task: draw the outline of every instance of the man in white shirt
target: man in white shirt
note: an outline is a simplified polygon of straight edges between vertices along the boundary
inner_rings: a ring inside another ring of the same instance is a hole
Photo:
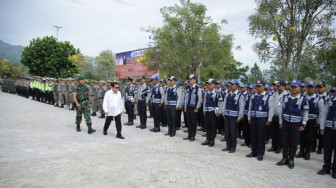
[[[107,135],[107,131],[114,116],[117,133],[116,137],[120,139],[124,139],[124,138],[121,134],[121,128],[122,130],[121,123],[121,114],[124,108],[122,100],[120,91],[119,90],[119,84],[115,83],[112,83],[112,89],[107,91],[105,94],[103,103],[103,107],[105,114],[106,118],[104,128],[104,135]]]

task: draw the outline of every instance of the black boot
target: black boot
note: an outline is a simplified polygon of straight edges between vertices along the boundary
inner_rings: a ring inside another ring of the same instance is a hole
[[[305,155],[304,151],[303,153],[303,148],[302,150],[300,149],[299,153],[294,157],[299,158],[303,158]]]
[[[209,145],[210,141],[208,138],[202,143],[200,144],[202,145]]]
[[[77,124],[76,129],[77,132],[81,132],[80,125],[81,124]]]
[[[129,124],[126,125],[130,126],[134,125],[133,120],[127,123]]]
[[[102,119],[105,118],[105,115],[103,114],[102,113],[100,117],[97,117]]]
[[[283,158],[276,164],[279,166],[287,165],[288,163],[288,147],[283,147]]]
[[[92,112],[91,116],[96,116],[96,112]]]
[[[290,147],[289,154],[289,158],[288,167],[291,169],[295,168],[294,167],[294,159],[296,152],[297,148],[295,147]]]
[[[86,125],[88,126],[88,134],[90,134],[96,132],[96,130],[94,129],[92,129],[92,125],[90,124]]]
[[[64,107],[63,103],[59,108],[64,108]]]

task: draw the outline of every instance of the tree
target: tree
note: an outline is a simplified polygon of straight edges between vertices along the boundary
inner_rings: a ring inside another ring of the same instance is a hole
[[[91,67],[90,63],[91,59],[87,57],[86,57],[82,54],[80,53],[75,55],[69,56],[70,61],[73,62],[73,63],[78,70],[78,73],[82,75],[83,75],[90,71],[90,67]]]
[[[47,36],[41,39],[37,38],[30,41],[30,45],[24,49],[21,58],[21,62],[29,68],[29,72],[31,75],[42,76],[54,77],[58,78],[63,77],[70,77],[77,73],[78,71],[75,65],[71,61],[69,57],[80,53],[79,49],[75,49],[68,41],[63,42],[59,42],[53,37]]]
[[[30,75],[29,74],[29,68],[19,63],[13,63],[12,65],[11,63],[10,72],[10,76],[14,78],[22,77]]]
[[[96,69],[98,73],[99,77],[99,79],[101,79],[108,80],[106,79],[114,80],[115,78],[115,68],[116,64],[115,57],[112,52],[111,50],[104,50],[106,51],[102,51],[95,59],[95,63],[97,67]]]
[[[5,75],[6,75],[10,73],[10,64],[9,60],[5,59],[1,60],[0,61],[0,78],[4,77],[2,76]]]
[[[302,64],[310,62],[313,57],[314,51],[323,47],[325,42],[334,37],[334,31],[331,27],[332,22],[336,8],[336,1],[332,0],[256,0],[257,6],[256,12],[249,17],[249,30],[251,35],[262,40],[254,45],[254,49],[258,54],[262,61],[276,60],[280,60],[283,71],[282,79],[287,79],[290,67],[293,71],[293,77],[297,78],[302,66]]]
[[[206,15],[207,8],[203,4],[195,3],[191,3],[190,0],[180,0],[180,5],[176,5],[171,7],[163,7],[161,10],[164,25],[160,28],[156,28],[150,27],[144,30],[150,34],[150,38],[154,41],[149,45],[149,49],[145,52],[149,62],[157,62],[149,64],[149,69],[153,69],[160,70],[160,74],[167,75],[174,75],[180,79],[184,79],[190,74],[197,74],[200,80],[201,79],[211,76],[216,77],[220,77],[225,64],[236,62],[235,61],[231,52],[233,36],[231,35],[223,35],[219,32],[221,27],[218,23],[212,23],[212,18]],[[209,71],[202,76],[201,74],[205,71]],[[227,23],[223,19],[222,24]]]
[[[258,80],[265,80],[265,78],[262,72],[256,62],[252,68],[251,68],[249,72],[244,78],[245,79],[242,79],[243,82],[250,83],[254,83]]]

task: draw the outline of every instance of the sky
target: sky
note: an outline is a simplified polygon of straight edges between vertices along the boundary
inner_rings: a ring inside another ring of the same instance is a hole
[[[31,39],[38,37],[51,36],[56,36],[56,28],[52,26],[61,26],[58,35],[59,41],[69,41],[85,55],[93,57],[98,56],[101,51],[109,49],[115,53],[139,49],[148,47],[150,41],[148,33],[141,31],[140,27],[147,28],[148,26],[159,27],[163,25],[163,19],[160,12],[160,8],[179,4],[179,0],[0,0],[1,13],[0,16],[0,40],[15,45],[28,46]],[[221,32],[224,34],[234,34],[234,46],[241,46],[240,50],[233,49],[233,52],[236,60],[252,67],[255,62],[260,62],[256,53],[252,51],[252,46],[256,41],[248,32],[248,23],[247,19],[254,11],[256,7],[254,0],[192,0],[192,2],[198,2],[207,6],[207,15],[211,17],[213,21],[218,23],[223,19],[227,20],[228,24],[223,26]],[[262,63],[258,65],[263,69],[267,69],[269,65]]]

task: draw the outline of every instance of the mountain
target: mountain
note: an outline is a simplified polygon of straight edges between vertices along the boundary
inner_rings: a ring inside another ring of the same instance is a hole
[[[24,48],[23,46],[17,45],[17,46],[9,44],[1,40],[0,41],[0,59],[7,59],[12,63],[16,62],[20,62],[21,55]]]

